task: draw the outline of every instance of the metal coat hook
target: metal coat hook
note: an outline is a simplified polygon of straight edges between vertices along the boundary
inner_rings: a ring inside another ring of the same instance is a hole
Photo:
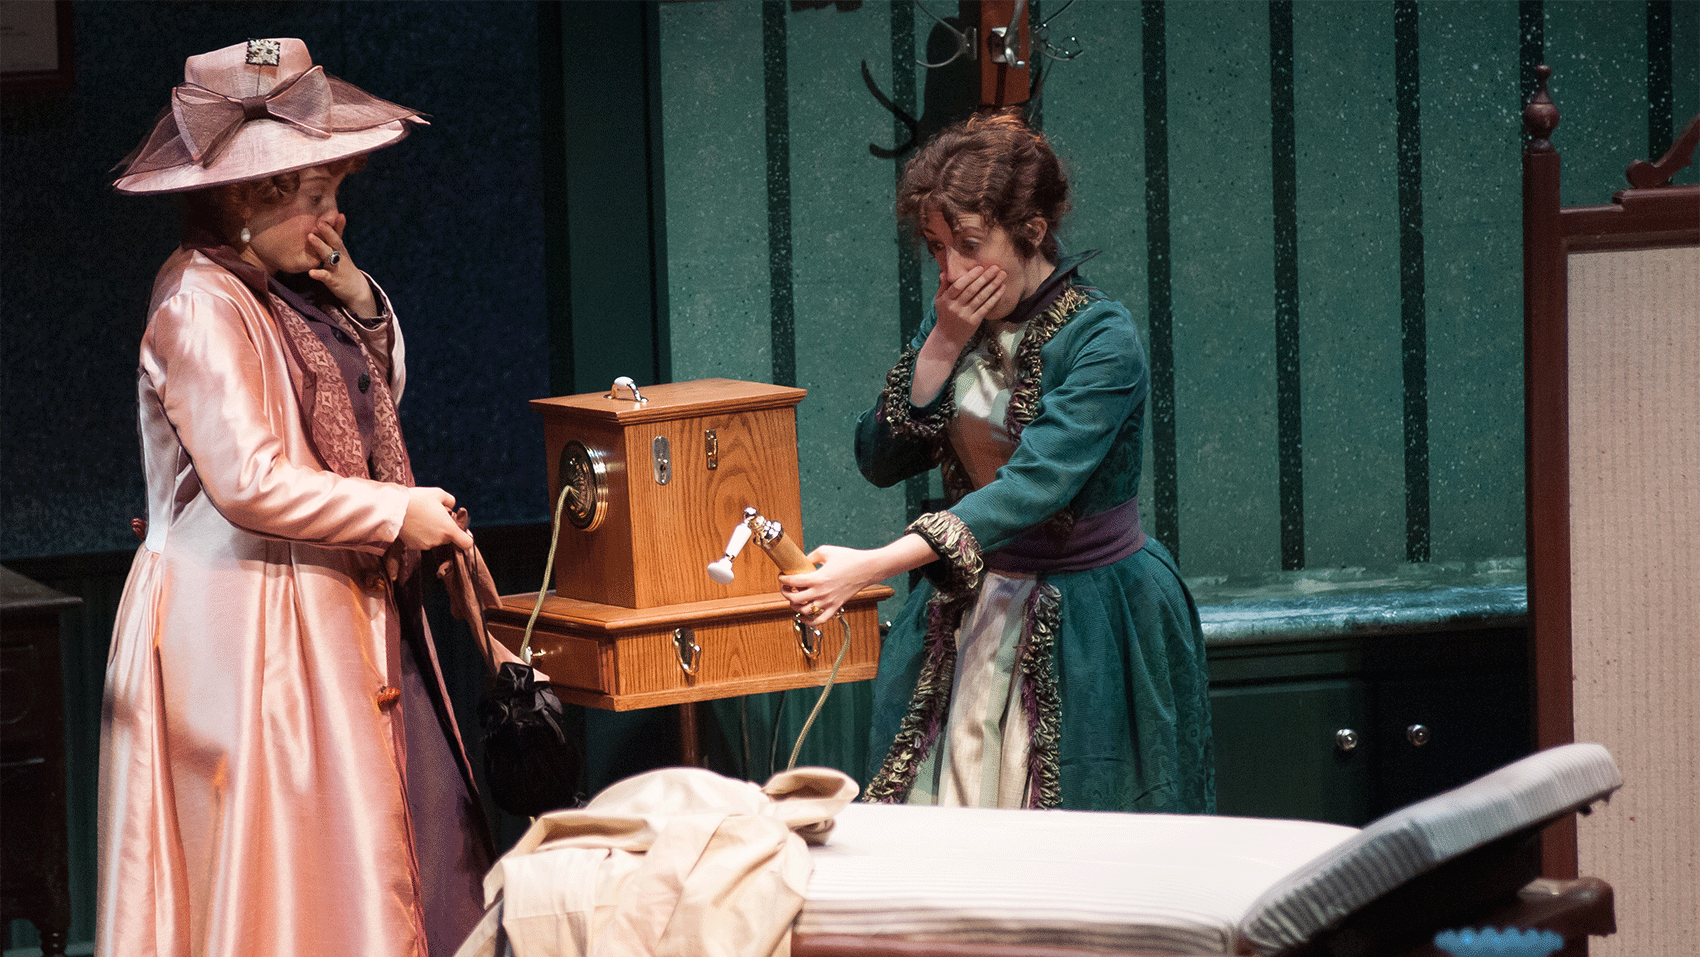
[[[919,0],[913,0],[915,6],[950,32],[956,41],[956,49],[948,59],[938,63],[930,63],[917,58],[916,63],[922,66],[935,69],[946,66],[965,55],[971,61],[977,60],[977,29],[972,26],[959,30],[946,21],[938,17],[924,7]]]
[[[872,155],[884,159],[892,159],[907,152],[914,147],[920,137],[920,123],[918,119],[907,114],[889,97],[880,90],[865,59],[860,66],[865,85],[879,104],[892,113],[893,117],[905,126],[909,134],[908,141],[888,150],[870,142],[869,150]]]
[[[989,54],[993,62],[1006,65],[1014,69],[1023,69],[1029,65],[1027,61],[1020,58],[1018,49],[1020,36],[1019,28],[1026,11],[1027,0],[1016,0],[1011,20],[1007,27],[991,29],[992,39],[996,42]]]
[[[1067,50],[1051,43],[1049,33],[1049,23],[1071,6],[1074,0],[1068,0],[1062,6],[1038,24],[1034,32],[1035,45],[1046,58],[1059,61],[1069,61],[1079,56],[1085,51],[1077,37],[1069,36],[1062,42],[1067,45]]]
[[[989,55],[993,62],[1019,69],[1028,67],[1030,62],[1019,57],[1019,27],[1026,12],[1027,0],[1017,0],[1010,23],[1007,27],[992,28]],[[1048,29],[1050,22],[1073,4],[1074,0],[1069,0],[1034,28],[1032,48],[1050,60],[1069,61],[1085,52],[1078,38],[1069,35],[1060,45],[1051,43]],[[978,59],[978,30],[972,26],[959,29],[931,12],[917,0],[912,0],[915,6],[947,30],[955,40],[956,49],[945,61],[933,63],[917,58],[916,63],[927,68],[942,68],[965,56],[972,62]]]

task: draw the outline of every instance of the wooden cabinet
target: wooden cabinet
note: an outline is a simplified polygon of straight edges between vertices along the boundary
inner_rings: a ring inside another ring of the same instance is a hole
[[[1485,773],[1533,751],[1527,643],[1520,578],[1514,585],[1468,577],[1463,583],[1417,580],[1393,594],[1387,587],[1369,590],[1268,587],[1249,592],[1195,586],[1209,643],[1219,813],[1233,815],[1289,817],[1357,825]]]
[[[1371,698],[1365,683],[1347,679],[1235,683],[1230,681],[1212,688],[1212,703],[1217,759],[1218,812],[1237,816],[1299,818],[1357,824],[1368,818],[1373,788],[1367,763],[1361,755],[1335,746],[1335,735],[1342,729],[1367,728]]]
[[[1457,639],[1483,643],[1496,652],[1495,660],[1481,662],[1482,671],[1439,670],[1408,677],[1392,677],[1377,683],[1372,741],[1378,746],[1375,813],[1381,814],[1456,786],[1534,751],[1526,661],[1526,633],[1518,628],[1504,633],[1437,637],[1441,645]]]
[[[716,582],[705,573],[705,565],[721,556],[730,533],[749,506],[782,525],[796,542],[802,539],[795,408],[807,393],[801,389],[727,379],[707,379],[532,401],[542,419],[551,501],[568,489],[553,578],[557,596],[628,609],[771,595],[776,591],[768,561],[752,549],[740,558],[732,581]]]
[[[726,379],[707,379],[641,388],[624,379],[609,392],[534,400],[543,421],[551,491],[563,504],[552,594],[542,603],[529,643],[535,660],[567,702],[612,710],[649,708],[793,688],[872,678],[879,653],[877,602],[893,593],[883,584],[865,589],[844,606],[848,635],[829,625],[824,634],[800,624],[778,590],[776,566],[755,545],[727,558],[728,577],[710,576],[708,564],[721,558],[749,508],[775,523],[773,536],[799,548],[802,541],[795,407],[807,393],[802,389]],[[487,615],[493,635],[516,651],[523,645],[538,599],[535,593],[508,596]],[[835,650],[846,647],[842,670]]]
[[[68,867],[64,719],[60,658],[60,613],[80,600],[57,593],[0,566],[0,810],[0,912],[6,920],[29,919],[39,931],[43,955],[64,954],[70,919]]]
[[[1259,643],[1212,648],[1212,707],[1218,763],[1218,809],[1222,814],[1303,818],[1361,826],[1379,815],[1464,782],[1532,751],[1524,631],[1519,627],[1471,631]]]

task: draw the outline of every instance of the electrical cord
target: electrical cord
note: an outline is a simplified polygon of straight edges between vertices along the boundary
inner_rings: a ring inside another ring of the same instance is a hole
[[[531,658],[531,640],[535,624],[538,619],[550,584],[560,533],[560,527],[565,500],[572,487],[564,482],[558,497],[553,517],[551,540],[547,556],[543,578],[534,607],[526,626],[519,654],[522,662],[529,665]]]
[[[786,770],[793,769],[808,733],[824,705],[835,683],[838,672],[845,658],[850,643],[851,633],[847,618],[840,611],[837,617],[843,631],[843,637],[838,655],[819,698],[799,733]]]

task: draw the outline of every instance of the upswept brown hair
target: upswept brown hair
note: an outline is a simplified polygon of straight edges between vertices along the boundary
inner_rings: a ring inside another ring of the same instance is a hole
[[[973,214],[1006,230],[1019,254],[1026,258],[1038,254],[1053,263],[1058,259],[1057,229],[1070,207],[1068,176],[1044,135],[1030,127],[1017,107],[978,115],[941,130],[906,163],[897,196],[897,214],[917,239],[922,236],[925,221],[936,209],[954,231],[962,215]],[[1024,227],[1034,219],[1042,219],[1047,229],[1036,244]]]
[[[300,187],[303,170],[275,174],[257,179],[209,187],[184,194],[184,224],[186,236],[196,230],[208,230],[228,240],[232,238],[223,234],[227,223],[233,214],[244,206],[259,207],[279,206],[289,202]],[[324,164],[324,168],[333,176],[352,174],[365,168],[368,158],[365,153]]]

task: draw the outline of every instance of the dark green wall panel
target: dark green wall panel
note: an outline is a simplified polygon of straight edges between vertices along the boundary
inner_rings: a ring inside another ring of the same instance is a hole
[[[1088,29],[1099,52],[1112,55],[1083,56],[1076,61],[1052,64],[1043,96],[1046,104],[1045,131],[1070,172],[1076,204],[1059,235],[1067,250],[1099,249],[1102,253],[1083,270],[1087,277],[1107,293],[1128,305],[1143,329],[1147,321],[1143,306],[1147,280],[1145,202],[1145,149],[1142,131],[1144,120],[1142,74],[1136,67],[1143,42],[1137,3],[1079,4],[1078,13],[1091,15],[1090,21],[1069,21],[1072,31]]]
[[[1129,65],[1139,63],[1146,46],[1139,3],[1078,4],[1059,19],[1059,34],[1089,33],[1097,50],[1115,54],[1086,56],[1064,63],[1050,63],[1043,98],[1050,108],[1045,117],[1045,133],[1068,164],[1076,205],[1059,236],[1068,250],[1098,249],[1101,254],[1083,269],[1083,275],[1110,296],[1128,305],[1150,348],[1147,179],[1143,72]],[[1155,498],[1152,444],[1147,442],[1139,491],[1148,523]],[[1076,162],[1075,157],[1092,157],[1091,162]],[[1155,526],[1146,531],[1164,537]]]
[[[849,439],[855,414],[870,405],[898,353],[897,336],[885,334],[899,324],[897,234],[893,215],[894,161],[874,155],[868,145],[891,143],[891,114],[870,96],[859,71],[864,58],[877,85],[890,90],[891,25],[882,4],[859,16],[842,16],[830,7],[792,13],[789,32],[793,257],[797,385],[810,390],[798,414],[804,526],[808,545],[826,541],[855,546],[884,544],[904,525],[901,490],[878,494],[858,475]],[[821,56],[818,51],[843,51],[844,56]],[[877,339],[857,331],[880,329]]]
[[[1547,63],[1554,69],[1551,91],[1562,117],[1552,141],[1565,158],[1560,198],[1564,205],[1591,205],[1606,202],[1612,192],[1628,187],[1623,171],[1631,159],[1646,158],[1646,78],[1647,36],[1644,4],[1596,0],[1550,0],[1545,5]]]
[[[851,457],[850,432],[856,414],[869,405],[900,348],[896,225],[892,213],[895,165],[869,148],[893,145],[893,115],[870,94],[861,74],[863,60],[881,91],[891,91],[892,8],[881,3],[847,14],[829,8],[785,10],[781,64],[762,63],[763,9],[756,3],[664,5],[661,9],[668,178],[668,250],[675,306],[672,343],[676,379],[716,376],[772,381],[774,348],[791,350],[795,384],[810,391],[798,411],[805,542],[871,546],[894,537],[906,521],[903,490],[875,490],[859,477]],[[760,74],[784,74],[785,221],[790,249],[776,248],[772,233],[775,185],[768,173],[768,95]],[[789,323],[774,321],[771,286],[789,281]],[[708,73],[708,62],[715,59],[754,75],[732,78]],[[680,176],[677,171],[701,168],[713,162],[712,174]],[[780,254],[788,264],[779,280],[770,266]]]
[[[1294,116],[1297,182],[1297,231],[1306,547],[1306,563],[1320,567],[1393,563],[1404,559],[1405,498],[1401,392],[1400,253],[1397,233],[1387,228],[1397,215],[1396,116],[1388,108],[1395,84],[1393,3],[1294,3]]]
[[[1698,103],[1696,3],[1381,0],[1242,2],[1099,0],[1040,6],[1054,41],[1075,38],[1081,57],[1048,64],[1040,116],[1075,178],[1076,208],[1062,235],[1071,248],[1104,249],[1086,274],[1136,312],[1151,342],[1157,382],[1151,406],[1174,411],[1150,431],[1170,467],[1148,452],[1142,488],[1147,525],[1179,549],[1184,571],[1196,577],[1257,573],[1283,567],[1372,566],[1517,557],[1523,551],[1519,121],[1524,60],[1554,64],[1568,202],[1604,202],[1646,147],[1662,81],[1678,126]],[[771,91],[762,84],[763,7],[731,2],[661,5],[675,377],[771,375],[775,331],[808,398],[800,419],[808,539],[874,545],[902,527],[902,492],[868,490],[850,468],[846,433],[902,341],[896,238],[888,219],[894,167],[867,149],[892,143],[892,121],[861,76],[889,95],[893,16],[911,19],[918,49],[936,26],[910,5],[797,3],[765,8],[769,32],[783,14],[786,248],[772,249]],[[786,256],[790,298],[777,301],[769,288],[773,255]],[[919,296],[931,295],[934,271],[924,264]],[[789,318],[763,312],[784,300]],[[922,90],[940,77],[917,70]]]
[[[1673,101],[1673,128],[1662,142],[1667,142],[1686,124],[1686,119],[1700,113],[1700,54],[1695,53],[1700,47],[1700,3],[1686,0],[1674,4],[1671,45]],[[1691,166],[1679,177],[1679,181],[1687,183],[1700,181],[1700,171]]]
[[[1183,568],[1195,574],[1280,566],[1275,349],[1268,4],[1184,2],[1167,4],[1169,134],[1179,499]]]
[[[1424,232],[1433,559],[1447,561],[1522,554],[1523,546],[1522,346],[1520,134],[1517,10],[1513,4],[1428,3],[1420,5]]]
[[[770,299],[764,117],[761,8],[753,3],[663,4],[660,9],[661,77],[667,193],[665,200],[673,376],[682,381],[714,376],[771,382]]]

